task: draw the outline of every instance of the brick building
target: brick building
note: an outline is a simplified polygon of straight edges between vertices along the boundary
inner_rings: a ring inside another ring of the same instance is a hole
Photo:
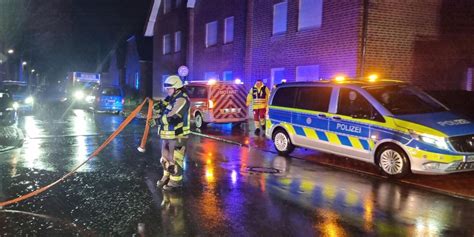
[[[188,10],[181,9],[180,17],[176,23],[170,14],[166,19],[168,24],[161,27],[165,29],[177,24],[185,24],[179,29],[187,29],[183,39],[187,37],[187,51],[185,63],[191,68],[190,79],[205,79],[214,78],[224,80],[240,78],[249,86],[258,78],[263,79],[269,87],[282,81],[302,81],[333,77],[340,74],[356,78],[364,77],[375,72],[385,78],[408,80],[427,88],[448,89],[472,89],[473,27],[473,1],[465,0],[454,1],[444,0],[248,0],[198,0],[188,2]],[[160,21],[166,20],[158,15],[155,30],[160,27]],[[455,32],[446,32],[454,26],[459,26]],[[233,29],[231,42],[227,38],[230,34],[229,29]],[[155,35],[155,42],[160,42],[161,35]],[[154,64],[168,67],[167,62]],[[462,19],[455,17],[458,12],[462,13]],[[460,43],[454,46],[450,42]],[[154,81],[161,75],[157,74]]]
[[[186,0],[155,0],[152,4],[147,25],[145,31],[145,36],[153,36],[153,97],[164,97],[163,82],[168,75],[177,74],[177,69],[182,65],[186,65],[187,51],[187,43],[188,21],[189,19],[186,4]]]

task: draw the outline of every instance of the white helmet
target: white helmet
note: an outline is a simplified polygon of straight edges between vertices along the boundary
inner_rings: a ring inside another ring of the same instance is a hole
[[[172,88],[179,89],[183,87],[183,83],[180,78],[181,77],[175,76],[177,75],[173,75],[168,77],[167,77],[164,83],[164,87],[165,89]]]

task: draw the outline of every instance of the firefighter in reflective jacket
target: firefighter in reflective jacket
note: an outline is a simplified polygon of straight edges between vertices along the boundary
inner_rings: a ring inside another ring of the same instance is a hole
[[[157,183],[157,187],[166,190],[182,187],[183,171],[183,167],[186,143],[190,130],[190,101],[186,92],[183,87],[183,84],[181,80],[178,76],[173,75],[168,77],[165,81],[164,86],[167,92],[168,96],[165,100],[166,107],[158,119],[159,127],[159,134],[162,140],[162,148],[161,146],[162,155],[160,161],[163,167],[163,177]]]
[[[247,106],[250,106],[252,103],[253,109],[255,128],[255,135],[259,135],[261,130],[265,131],[265,117],[267,110],[267,104],[270,94],[270,90],[263,84],[262,80],[258,79],[253,87],[251,88],[247,97]]]

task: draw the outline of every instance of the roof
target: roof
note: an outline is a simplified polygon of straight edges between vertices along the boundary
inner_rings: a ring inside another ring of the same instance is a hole
[[[153,0],[153,2],[150,11],[147,23],[146,22],[145,32],[144,36],[145,36],[149,37],[154,35],[154,29],[156,22],[158,14],[161,4],[162,0]],[[197,0],[188,0],[187,3],[187,7],[190,8],[194,8],[196,1]]]
[[[350,79],[352,80],[347,80],[339,82],[340,81],[330,80],[315,81],[299,82],[293,82],[285,83],[277,85],[277,87],[297,86],[318,85],[339,85],[352,86],[364,88],[368,87],[379,86],[383,86],[396,85],[407,84],[406,82],[397,80],[393,80],[383,79],[372,82],[366,80],[362,80]]]

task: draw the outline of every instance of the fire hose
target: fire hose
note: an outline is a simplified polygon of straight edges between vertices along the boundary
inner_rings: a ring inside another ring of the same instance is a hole
[[[88,162],[94,158],[118,135],[122,132],[125,128],[136,116],[142,109],[144,105],[148,102],[148,110],[145,129],[139,148],[144,150],[148,136],[149,131],[150,127],[149,124],[152,119],[153,113],[153,108],[154,104],[152,99],[146,98],[139,106],[134,109],[131,113],[119,126],[88,158],[68,173],[63,176],[57,180],[45,186],[35,190],[31,192],[20,196],[6,201],[0,202],[0,208],[14,204],[25,200],[38,195],[52,188],[58,184],[74,174],[79,169]]]

